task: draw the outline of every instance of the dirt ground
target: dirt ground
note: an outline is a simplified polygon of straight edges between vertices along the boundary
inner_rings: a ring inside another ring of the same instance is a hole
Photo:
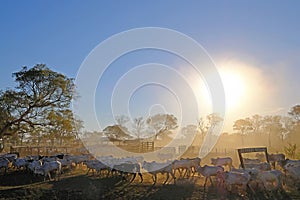
[[[195,177],[190,179],[178,179],[175,186],[172,181],[162,186],[165,177],[160,175],[157,184],[153,187],[151,177],[148,173],[143,174],[144,182],[140,184],[140,178],[138,177],[131,183],[123,180],[119,177],[107,177],[109,178],[93,176],[92,174],[86,175],[84,169],[76,169],[62,175],[59,181],[45,181],[45,183],[41,177],[35,177],[25,172],[9,172],[4,175],[0,175],[0,199],[86,199],[170,199],[204,199],[210,200],[223,199],[239,199],[243,200],[254,199],[300,199],[300,192],[296,189],[287,189],[270,193],[258,193],[254,195],[249,193],[241,194],[237,191],[230,194],[227,192],[217,190],[216,188],[210,185],[204,190],[203,184],[204,178]]]

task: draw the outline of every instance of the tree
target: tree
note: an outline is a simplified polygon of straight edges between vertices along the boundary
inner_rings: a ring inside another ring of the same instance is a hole
[[[157,139],[159,135],[160,135],[171,130],[173,130],[177,128],[178,127],[177,123],[177,119],[174,115],[170,114],[157,114],[153,116],[150,116],[146,121],[147,125],[153,129],[154,131],[154,139]]]
[[[123,127],[125,127],[125,125],[128,121],[129,123],[129,119],[130,120],[128,116],[122,115],[118,115],[120,116],[116,116],[117,125],[119,125]]]
[[[296,154],[297,146],[298,145],[294,144],[289,143],[288,146],[285,146],[284,149],[285,154],[290,158],[294,159]]]
[[[245,118],[247,119],[240,119],[234,122],[233,129],[234,130],[240,131],[239,132],[241,136],[242,144],[243,146],[244,144],[244,135],[246,135],[249,131],[253,130],[252,125],[249,118]]]
[[[296,105],[292,107],[288,113],[291,118],[293,119],[294,125],[293,123],[293,128],[290,134],[289,135],[289,140],[293,141],[298,140],[299,140],[300,126],[300,105]]]
[[[253,115],[250,119],[250,120],[252,127],[252,131],[255,135],[257,133],[261,133],[261,132],[263,128],[263,126],[264,118],[262,116],[255,114],[257,115]]]
[[[288,113],[294,120],[298,122],[299,120],[300,122],[300,105],[295,105],[295,107],[294,105]]]
[[[19,141],[19,142],[22,147],[25,137],[29,137],[30,135],[31,130],[32,132],[32,128],[23,123],[24,124],[19,124],[19,127],[17,128],[18,130],[16,134],[14,135],[18,136],[14,139],[17,141]]]
[[[39,126],[37,127],[36,127],[30,131],[31,140],[32,144],[36,144],[38,147],[42,143],[43,139],[47,139],[47,137],[45,133],[47,133],[46,128],[47,127]]]
[[[53,71],[43,64],[39,64],[30,69],[23,67],[21,71],[12,74],[17,84],[14,90],[8,90],[0,94],[0,117],[7,116],[6,120],[0,122],[0,139],[5,135],[11,135],[18,131],[19,124],[26,124],[31,127],[41,126],[45,126],[49,125],[46,119],[49,113],[54,110],[58,110],[62,111],[70,108],[71,101],[74,95],[74,90],[75,86],[72,79],[68,78],[62,74]]]
[[[204,140],[204,137],[208,129],[208,125],[206,121],[201,117],[197,120],[197,128],[200,133],[202,141]]]
[[[132,137],[131,135],[127,133],[127,129],[123,127],[120,127],[120,125],[111,125],[113,126],[108,126],[104,129],[103,130],[103,134],[109,138],[111,140],[122,140],[131,139]]]
[[[16,92],[12,90],[8,90],[4,92],[2,91],[1,90],[0,99],[0,138],[2,138],[5,136],[14,135],[17,131],[17,127],[19,127],[21,123],[25,123],[20,120],[18,121],[15,116],[16,115],[18,114],[18,109],[17,111],[19,101],[22,101],[22,95],[21,95]]]
[[[72,111],[68,109],[64,109],[66,110],[57,111],[53,111],[55,110],[50,111],[47,118],[49,126],[49,129],[48,136],[51,141],[53,146],[56,139],[59,143],[59,145],[62,145],[63,141],[66,142],[70,142],[76,138],[77,134],[77,133],[82,127],[82,121],[75,119]]]
[[[220,124],[223,120],[222,116],[221,118],[220,115],[217,113],[211,113],[213,114],[209,114],[207,117],[208,123],[208,128],[214,129],[215,127],[219,125],[219,122]]]
[[[223,118],[217,113],[212,113],[208,115],[207,114],[206,119],[201,117],[197,120],[197,129],[199,132],[201,136],[201,139],[203,142],[205,134],[210,130],[212,133],[216,130],[214,130],[223,120]]]
[[[140,139],[142,131],[145,127],[145,119],[144,121],[143,117],[139,117],[137,118],[136,118],[133,120],[134,124],[133,124],[135,132],[136,137],[138,138],[136,139]]]
[[[294,125],[294,123],[291,117],[283,116],[281,116],[280,120],[281,128],[279,134],[279,136],[282,142],[285,140],[289,133],[290,134],[292,132]]]
[[[198,129],[197,126],[191,124],[189,125],[188,125],[182,128],[181,130],[182,134],[184,137],[185,138],[193,137],[198,133]]]
[[[280,121],[281,120],[281,116],[277,115],[275,116],[265,116],[264,118],[264,122],[263,126],[265,131],[268,135],[268,146],[271,147],[272,145],[271,140],[272,136],[271,138],[272,134],[274,136],[279,135],[281,134],[279,133],[284,131],[282,125]]]

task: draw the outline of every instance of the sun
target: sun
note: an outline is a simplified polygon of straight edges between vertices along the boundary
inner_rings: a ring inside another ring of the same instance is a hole
[[[242,61],[237,59],[225,58],[219,58],[216,65],[220,77],[223,84],[225,96],[226,109],[224,121],[224,126],[226,130],[231,130],[233,122],[238,119],[240,119],[255,113],[266,113],[274,101],[274,97],[276,90],[273,85],[270,78],[266,76],[265,72],[250,61]],[[213,112],[215,112],[210,89],[206,83],[205,78],[196,76],[198,74],[190,70],[182,71],[182,73],[187,77],[191,84],[190,84],[198,104],[199,115],[204,117]]]
[[[227,109],[230,110],[235,109],[241,105],[246,91],[246,85],[242,76],[239,72],[229,68],[224,67],[219,69],[219,71],[221,79],[223,83],[225,95],[226,105]]]
[[[261,83],[262,77],[259,70],[258,72],[255,68],[240,61],[232,60],[224,59],[226,60],[220,60],[216,65],[220,77],[223,84],[225,97],[226,114],[226,118],[233,116],[237,116],[242,113],[246,110],[247,112],[253,108],[253,100],[258,100],[265,97],[264,96],[261,91],[264,84],[262,81]],[[199,77],[195,71],[182,67],[180,73],[184,75],[189,81],[189,83],[194,94],[198,105],[198,110],[201,116],[205,116],[214,112],[214,107],[211,94],[208,86],[206,82],[205,77]]]

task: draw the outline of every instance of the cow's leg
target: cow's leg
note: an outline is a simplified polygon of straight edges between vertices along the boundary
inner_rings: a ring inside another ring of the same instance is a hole
[[[213,186],[213,182],[211,176],[209,176],[210,181],[212,186]]]
[[[88,175],[88,174],[91,169],[92,168],[88,168],[86,175]]]
[[[174,184],[176,184],[176,178],[174,174],[174,173],[171,172],[171,175],[174,180]]]
[[[134,178],[135,180],[136,174],[137,173],[133,173],[133,177],[130,182],[130,183],[133,182]],[[132,173],[131,172],[131,174],[132,174]]]
[[[154,174],[154,184],[152,185],[155,185],[157,180],[157,174]]]
[[[141,173],[138,173],[139,177],[140,175],[141,182],[140,183],[144,182],[143,181],[143,178]]]
[[[205,177],[204,189],[205,189],[207,182],[207,178],[209,177]]]
[[[164,183],[162,184],[165,185],[166,184],[169,178],[169,173],[167,173],[167,177]]]

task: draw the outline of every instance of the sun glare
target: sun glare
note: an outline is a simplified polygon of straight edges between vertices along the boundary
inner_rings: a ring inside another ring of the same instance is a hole
[[[223,68],[220,69],[220,74],[223,84],[225,92],[226,103],[227,109],[231,110],[239,106],[242,102],[242,98],[245,92],[246,88],[243,79],[239,73],[229,69]]]
[[[224,123],[224,126],[226,130],[232,129],[232,123],[236,120],[254,113],[260,113],[268,108],[275,102],[274,97],[276,91],[271,83],[273,82],[268,78],[263,71],[254,65],[246,63],[242,61],[233,59],[223,59],[216,63],[218,71],[224,87],[226,106],[226,111]],[[195,95],[198,106],[197,114],[202,117],[204,117],[214,112],[214,106],[212,102],[209,85],[207,85],[204,78],[197,76],[198,73],[187,67],[180,68],[180,73],[189,80],[192,90]]]

